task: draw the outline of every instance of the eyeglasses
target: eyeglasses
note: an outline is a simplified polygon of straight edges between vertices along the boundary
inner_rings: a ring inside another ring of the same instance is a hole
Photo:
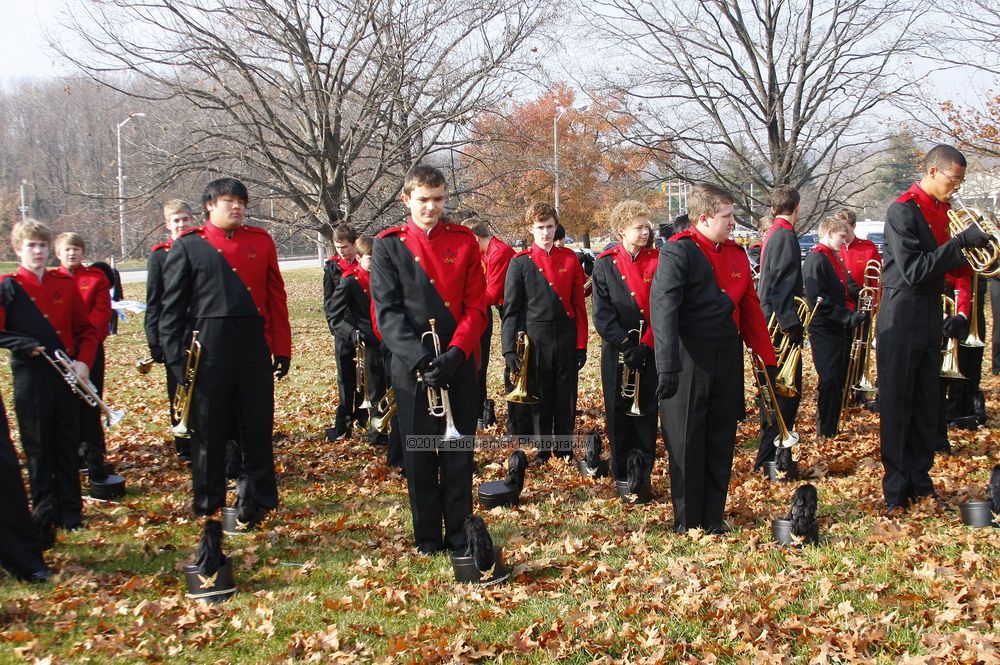
[[[947,178],[954,187],[960,187],[964,182],[966,178],[960,178],[949,174],[943,171],[937,171],[942,175]]]

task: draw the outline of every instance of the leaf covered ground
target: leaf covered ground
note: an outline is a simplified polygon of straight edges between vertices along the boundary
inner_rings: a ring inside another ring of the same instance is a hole
[[[852,410],[845,433],[823,445],[813,437],[815,378],[807,361],[807,388],[797,428],[804,442],[795,450],[801,470],[820,491],[821,545],[802,549],[778,547],[771,539],[770,520],[784,515],[796,483],[771,483],[752,471],[758,427],[741,423],[727,516],[735,531],[725,536],[673,535],[668,475],[661,442],[652,484],[658,500],[648,505],[622,504],[609,481],[585,479],[573,467],[557,462],[530,467],[521,506],[482,513],[515,572],[512,585],[487,589],[455,584],[448,557],[418,555],[412,548],[405,482],[387,473],[383,453],[360,438],[330,444],[323,437],[336,407],[333,346],[322,315],[320,270],[287,272],[295,352],[292,374],[276,388],[275,451],[283,504],[258,533],[225,538],[241,592],[223,605],[210,606],[185,599],[181,566],[192,558],[199,531],[190,511],[189,479],[168,438],[162,367],[142,377],[131,366],[146,351],[138,318],[129,321],[107,347],[116,364],[110,368],[106,400],[129,414],[108,436],[110,456],[127,478],[129,494],[121,504],[86,502],[86,530],[62,534],[47,559],[59,575],[47,586],[29,586],[0,576],[0,662],[449,662],[866,662],[1000,663],[997,530],[962,527],[957,504],[969,497],[982,498],[995,455],[993,429],[950,433],[955,455],[938,460],[932,473],[942,501],[924,501],[899,519],[882,516],[877,416]],[[578,431],[603,430],[595,335],[592,331],[591,358],[581,378]],[[505,453],[479,453],[477,482],[502,478]],[[999,423],[998,381],[987,372],[984,381],[990,415]],[[500,366],[494,355],[490,391],[501,405]],[[3,369],[4,398],[11,405],[9,373]],[[126,296],[142,297],[132,286]]]

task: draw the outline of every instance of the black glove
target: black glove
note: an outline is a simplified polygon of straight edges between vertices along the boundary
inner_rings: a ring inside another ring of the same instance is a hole
[[[184,369],[184,364],[172,364],[168,366],[176,381],[178,386],[186,386],[187,382]]]
[[[636,347],[638,343],[630,337],[632,336],[628,336],[625,340],[620,346],[620,351],[625,352]]]
[[[984,248],[988,246],[992,237],[981,230],[977,224],[973,224],[956,236],[958,240],[960,247],[965,248]]]
[[[378,341],[374,335],[358,329],[352,332],[352,342],[356,347],[359,341],[363,342],[368,346],[372,346],[377,345]]]
[[[509,352],[504,355],[505,363],[510,375],[513,376],[517,375],[520,371],[521,367],[521,358],[514,352]]]
[[[290,367],[290,358],[285,356],[275,356],[273,362],[272,369],[275,379],[279,380],[283,378],[288,374]]]
[[[869,317],[869,312],[856,311],[850,314],[849,324],[851,329],[855,329],[866,323]]]
[[[959,315],[947,317],[944,321],[942,330],[944,338],[953,338],[963,340],[968,337],[970,324],[966,317]]]
[[[640,369],[645,365],[652,351],[646,344],[639,344],[624,351],[623,355],[625,365],[631,369]]]
[[[658,400],[669,399],[675,395],[679,386],[679,371],[661,372],[658,375],[658,384],[656,390],[656,396]]]
[[[165,354],[162,347],[158,345],[151,345],[149,348],[150,356],[155,363],[165,363]]]
[[[576,352],[576,363],[578,372],[583,368],[586,363],[587,359],[587,353],[586,349],[578,349]]]
[[[770,365],[765,367],[766,372],[772,388],[777,385],[778,370],[777,366]]]
[[[423,377],[423,381],[427,386],[435,388],[446,388],[459,368],[466,360],[464,352],[459,348],[453,346],[431,361]]]
[[[801,347],[804,340],[804,329],[802,323],[798,323],[784,331],[789,337],[790,342]]]

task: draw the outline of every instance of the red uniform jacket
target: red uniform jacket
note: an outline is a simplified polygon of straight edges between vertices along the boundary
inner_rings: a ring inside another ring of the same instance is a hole
[[[583,270],[575,253],[568,248],[555,246],[547,253],[534,242],[531,247],[517,254],[529,254],[532,261],[543,275],[564,308],[568,317],[575,320],[577,333],[577,350],[587,349],[588,322],[583,285],[585,278]]]
[[[16,272],[0,278],[0,282],[7,279],[15,280],[57,335],[68,355],[82,362],[91,368],[96,358],[98,346],[98,335],[91,322],[85,305],[80,296],[73,278],[54,269],[48,269],[40,283],[36,275],[22,266]],[[6,312],[0,308],[0,329],[7,329]],[[50,355],[54,349],[46,349]],[[31,331],[22,332],[30,335]]]
[[[504,242],[493,236],[490,240],[487,250],[484,255],[484,265],[486,277],[486,306],[498,306],[503,304],[505,281],[510,261],[515,254],[514,250]]]
[[[652,248],[641,248],[634,259],[623,246],[620,244],[601,253],[597,258],[611,257],[619,279],[623,280],[629,291],[629,295],[633,298],[645,322],[645,326],[640,342],[654,349],[654,339],[650,316],[650,292],[653,280],[659,261],[659,251]]]
[[[56,268],[57,272],[71,277],[76,284],[84,304],[89,314],[89,318],[96,331],[99,343],[103,343],[110,331],[110,324],[114,315],[111,302],[111,286],[104,272],[96,268],[85,266],[81,266],[71,273],[63,267]]]

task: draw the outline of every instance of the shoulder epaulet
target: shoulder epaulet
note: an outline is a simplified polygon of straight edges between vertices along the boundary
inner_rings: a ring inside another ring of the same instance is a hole
[[[685,238],[689,238],[693,240],[690,230],[686,230],[675,234],[671,236],[668,240],[671,242],[675,242]]]
[[[193,234],[204,236],[205,232],[204,226],[199,226],[186,229],[182,232],[178,239]]]
[[[607,249],[598,254],[596,258],[600,259],[605,257],[614,255],[618,246],[615,246]]]
[[[516,258],[523,255],[527,255],[530,254],[530,248],[526,248],[516,252],[512,258]]]
[[[248,225],[243,225],[242,228],[251,233],[257,234],[261,234],[265,235],[270,236],[269,232],[265,228]]]
[[[729,247],[729,246],[734,247],[736,247],[742,250],[742,248],[735,240],[731,239],[726,239],[728,240],[724,241],[723,245]]]
[[[47,267],[47,277],[54,277],[72,280],[74,278],[69,273],[63,272],[57,267]]]
[[[377,234],[376,238],[383,238],[404,232],[407,228],[405,224],[404,225],[394,226],[385,229]]]
[[[473,237],[476,237],[472,230],[465,226],[460,224],[456,224],[444,222],[446,223],[442,223],[444,231],[454,232],[462,234]]]
[[[150,253],[156,252],[161,249],[165,249],[165,250],[169,249],[170,245],[171,245],[171,241],[166,241],[158,243],[150,248]]]

